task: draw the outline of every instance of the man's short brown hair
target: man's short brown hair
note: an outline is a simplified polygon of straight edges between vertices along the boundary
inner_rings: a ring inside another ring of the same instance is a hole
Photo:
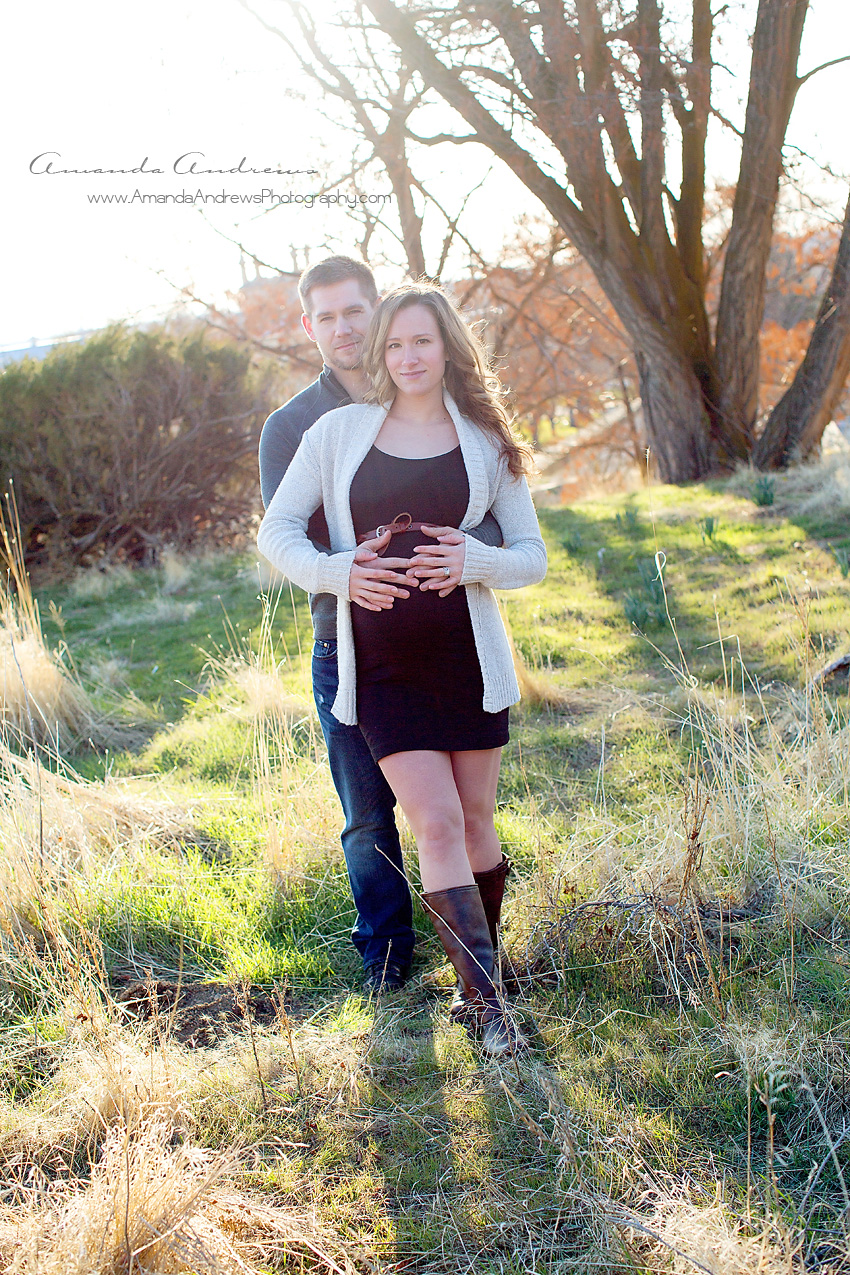
[[[304,313],[309,315],[309,293],[316,286],[326,286],[352,279],[357,280],[366,299],[372,304],[376,301],[378,293],[374,277],[370,268],[364,262],[342,255],[336,255],[328,258],[306,269],[300,277],[298,285],[299,295]]]

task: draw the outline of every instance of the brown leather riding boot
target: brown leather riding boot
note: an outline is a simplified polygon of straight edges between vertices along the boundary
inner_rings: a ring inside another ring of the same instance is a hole
[[[478,886],[473,884],[425,894],[422,898],[449,960],[455,968],[469,1009],[468,1018],[480,1033],[483,1048],[490,1054],[499,1055],[525,1048],[526,1043],[501,998],[494,983],[494,953],[488,924]]]
[[[511,869],[510,861],[504,854],[501,863],[482,873],[473,873],[474,880],[479,890],[494,952],[498,951],[499,926],[506,879]],[[449,1012],[452,1021],[465,1022],[470,1014],[470,1006],[467,1000],[460,980],[458,980]]]

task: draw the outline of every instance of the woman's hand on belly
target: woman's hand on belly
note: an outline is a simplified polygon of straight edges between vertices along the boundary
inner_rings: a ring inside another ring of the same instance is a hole
[[[349,577],[349,599],[365,609],[372,611],[386,610],[393,606],[395,598],[409,598],[407,589],[399,587],[399,579],[403,580],[411,587],[419,587],[416,580],[406,581],[397,570],[407,568],[412,560],[405,558],[381,558],[376,551],[387,545],[392,533],[386,532],[382,536],[364,542],[356,551]]]
[[[461,580],[465,558],[465,535],[459,529],[447,526],[422,526],[423,534],[434,538],[437,544],[416,546],[406,574],[409,580],[423,590],[439,590],[439,597],[445,597],[457,587]]]

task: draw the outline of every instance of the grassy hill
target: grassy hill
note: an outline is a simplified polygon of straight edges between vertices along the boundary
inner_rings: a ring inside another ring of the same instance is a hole
[[[504,1066],[484,1061],[446,1012],[452,976],[420,911],[414,979],[404,993],[375,1002],[362,996],[348,932],[354,919],[338,842],[339,816],[308,692],[309,615],[303,594],[270,586],[254,554],[165,560],[158,570],[92,572],[37,590],[47,654],[8,602],[2,616],[6,728],[0,750],[3,941],[0,1265],[18,1271],[354,1271],[359,1272],[776,1271],[848,1269],[848,994],[850,990],[850,737],[847,669],[816,675],[850,648],[850,469],[835,459],[757,488],[747,473],[725,484],[664,488],[540,512],[551,561],[545,583],[504,599],[525,686],[501,776],[497,827],[515,866],[506,908],[505,963],[536,1042],[531,1054]],[[20,745],[26,734],[41,736],[39,756]],[[32,694],[15,691],[17,666]]]

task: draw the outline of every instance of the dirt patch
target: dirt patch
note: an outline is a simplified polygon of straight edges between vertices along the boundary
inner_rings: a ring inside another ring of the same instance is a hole
[[[160,980],[130,982],[117,993],[116,998],[126,1019],[138,1022],[149,1022],[164,1034],[191,1048],[216,1046],[225,1036],[246,1029],[248,1019],[261,1026],[271,1026],[275,1021],[280,1010],[271,997],[261,989],[251,988],[244,989],[219,983],[174,983]]]

